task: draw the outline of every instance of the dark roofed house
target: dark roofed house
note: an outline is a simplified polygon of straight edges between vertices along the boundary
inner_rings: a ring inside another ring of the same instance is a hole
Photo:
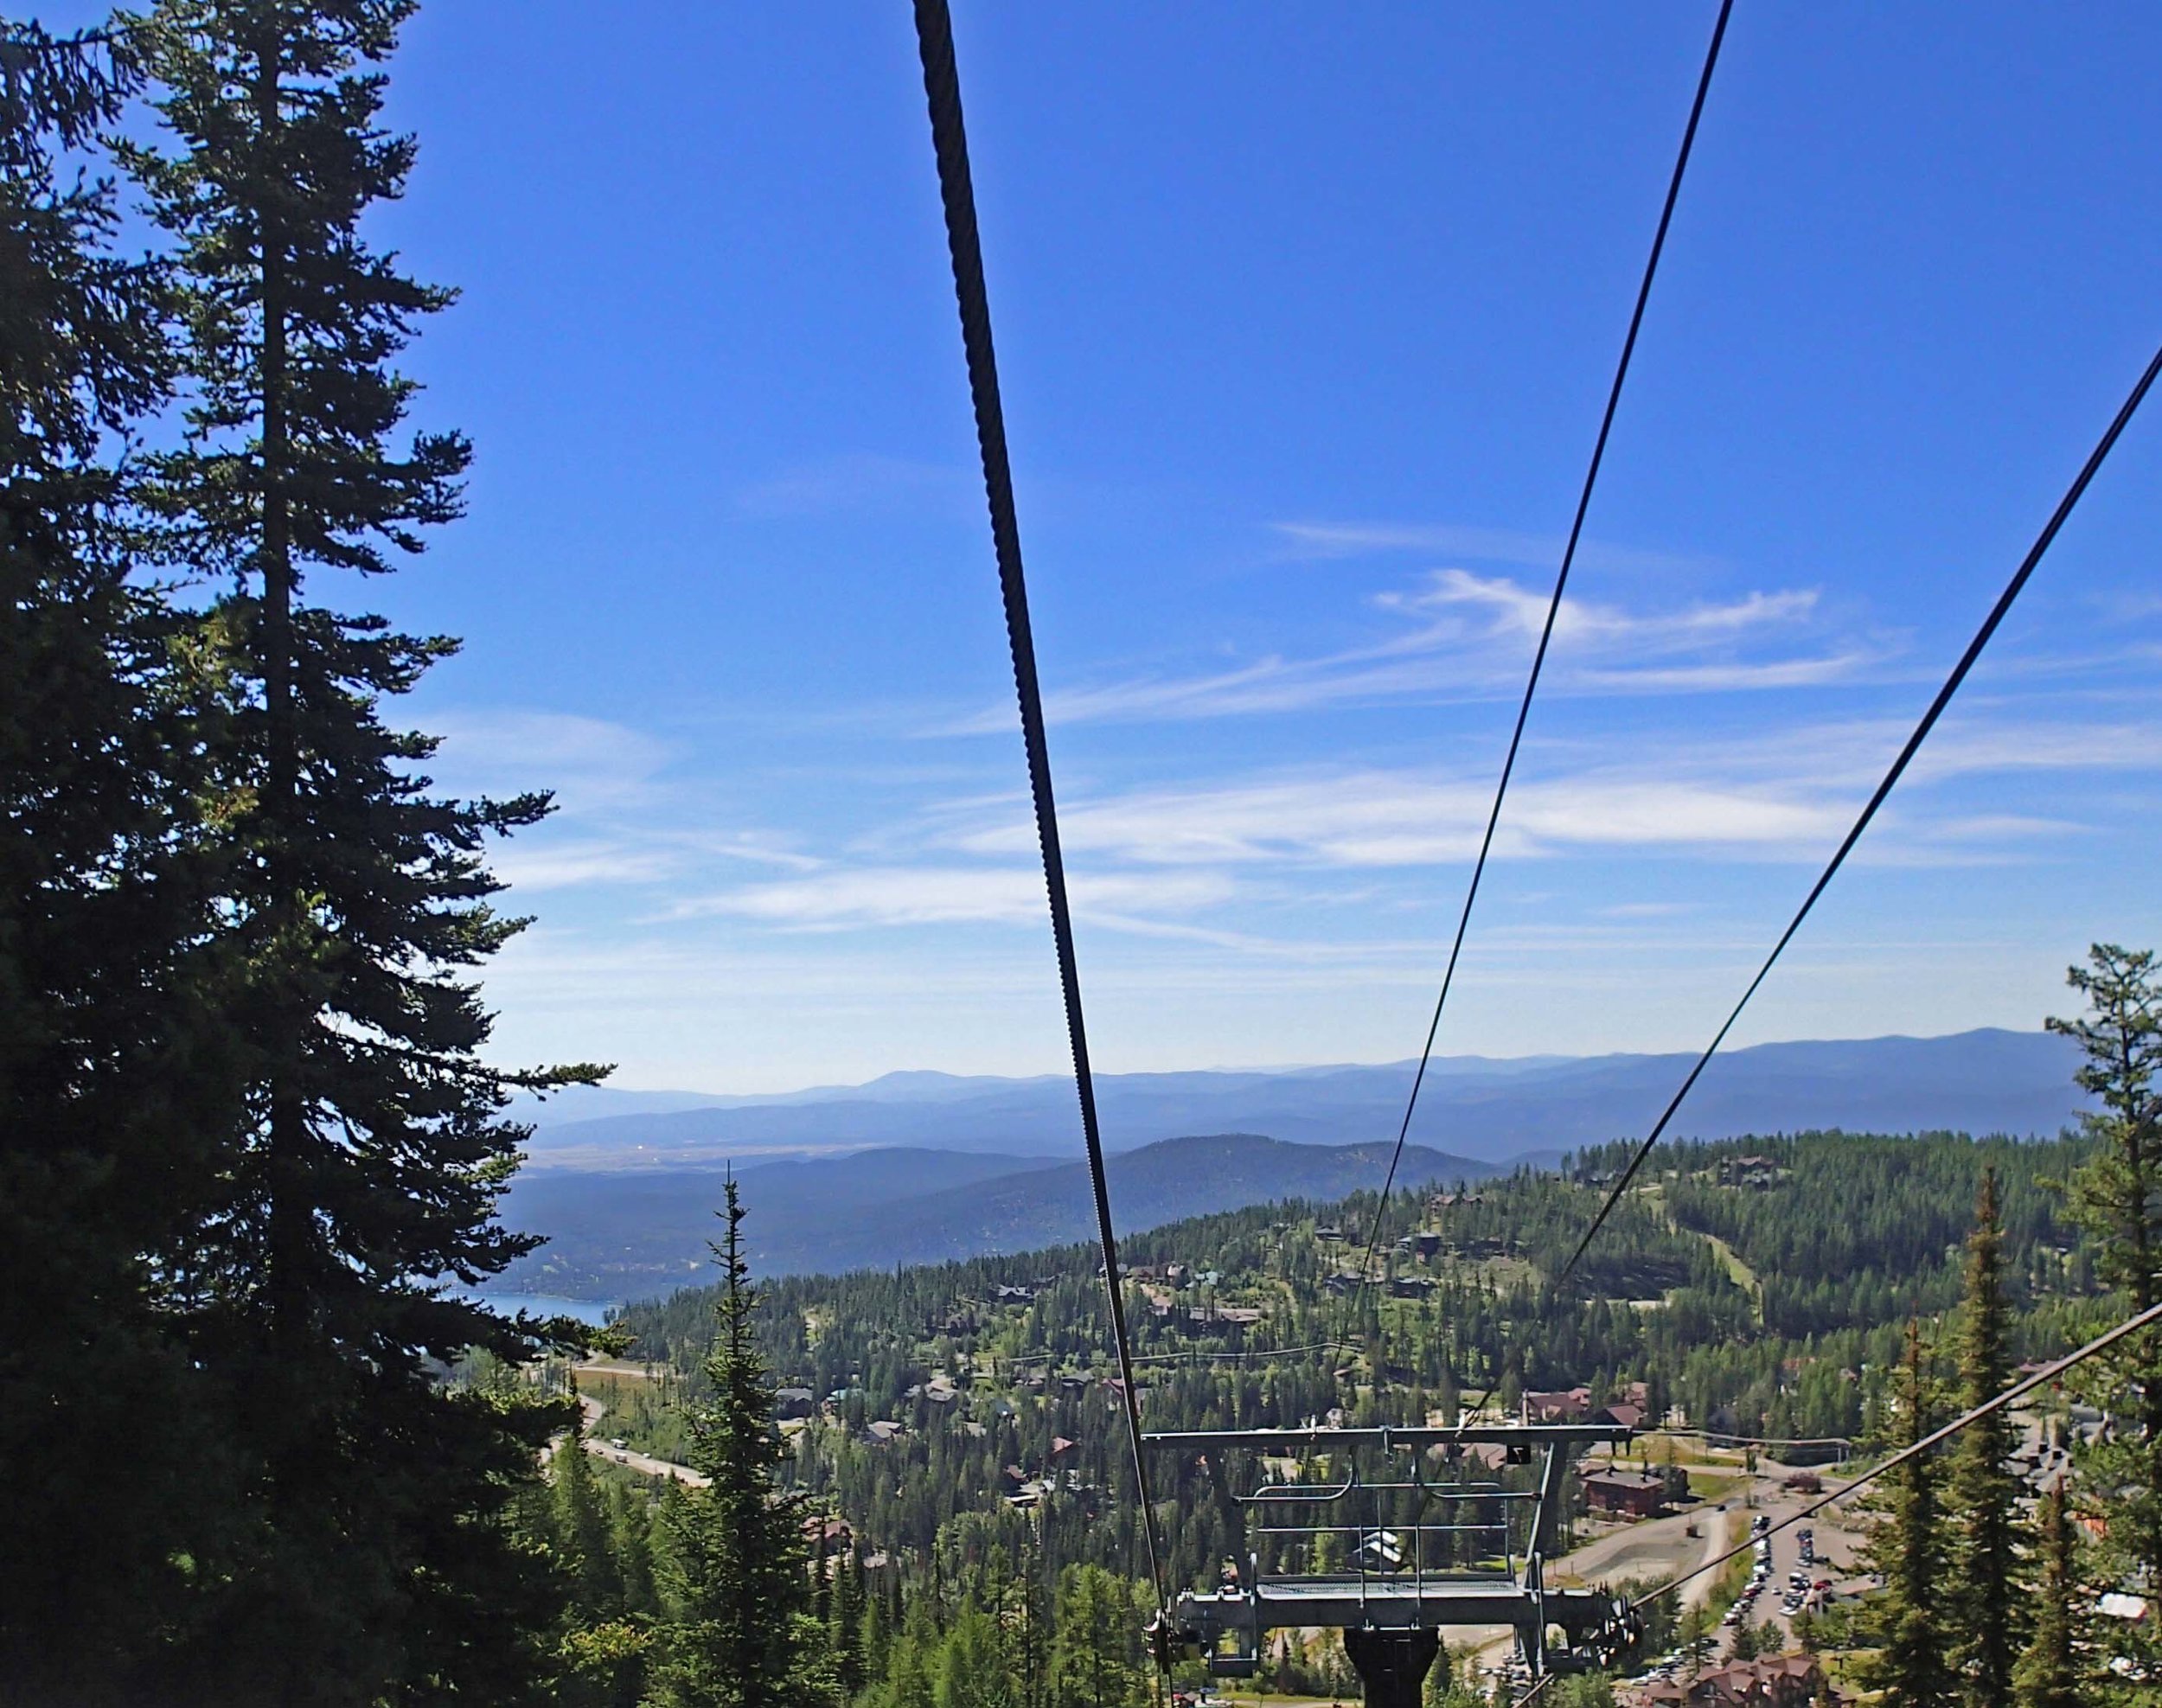
[[[1436,1284],[1433,1280],[1423,1276],[1401,1276],[1391,1278],[1391,1289],[1393,1296],[1403,1299],[1425,1299],[1434,1291]]]
[[[1615,1402],[1602,1409],[1594,1421],[1606,1421],[1633,1431],[1641,1427],[1645,1413],[1640,1406],[1628,1402]]]
[[[1668,1679],[1617,1690],[1615,1698],[1628,1708],[1810,1708],[1818,1702],[1844,1703],[1847,1698],[1828,1686],[1817,1658],[1806,1654],[1788,1654],[1730,1662],[1723,1667],[1702,1673],[1688,1683]]]
[[[777,1389],[775,1393],[776,1416],[785,1420],[809,1417],[816,1405],[816,1397],[809,1388],[790,1386]]]
[[[1656,1475],[1611,1470],[1587,1473],[1580,1481],[1588,1506],[1592,1512],[1644,1518],[1657,1516],[1666,1500],[1665,1479]]]
[[[1527,1391],[1523,1394],[1523,1421],[1528,1423],[1577,1423],[1588,1419],[1591,1410],[1591,1395],[1589,1387],[1578,1386],[1567,1391]]]
[[[806,1542],[816,1557],[822,1558],[847,1551],[853,1543],[853,1532],[846,1520],[836,1517],[813,1515],[803,1519],[802,1528]]]
[[[1785,1173],[1774,1158],[1755,1155],[1723,1160],[1719,1165],[1719,1179],[1722,1185],[1762,1190],[1776,1185]]]

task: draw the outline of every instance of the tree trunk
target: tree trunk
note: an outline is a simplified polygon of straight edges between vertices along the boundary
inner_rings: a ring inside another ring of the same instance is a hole
[[[259,213],[262,329],[259,378],[262,403],[261,649],[266,751],[264,816],[272,963],[267,1044],[270,1113],[266,1164],[269,1258],[267,1284],[273,1345],[283,1353],[294,1346],[305,1313],[309,1209],[305,1187],[305,1103],[298,1074],[306,1022],[298,990],[289,988],[280,953],[300,922],[297,876],[290,870],[297,793],[297,737],[292,681],[294,587],[287,481],[290,457],[286,414],[287,358],[284,238],[268,208]],[[278,130],[282,44],[273,31],[259,44],[254,98],[260,137],[267,140]]]

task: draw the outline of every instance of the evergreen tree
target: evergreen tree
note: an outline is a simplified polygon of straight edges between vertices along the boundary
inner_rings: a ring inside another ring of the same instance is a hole
[[[1682,1657],[1685,1672],[1692,1679],[1703,1667],[1711,1652],[1714,1638],[1714,1629],[1710,1614],[1701,1603],[1685,1609],[1679,1623],[1676,1646]]]
[[[133,489],[125,457],[133,433],[164,403],[170,372],[163,269],[113,252],[118,221],[111,182],[79,168],[140,81],[140,64],[124,37],[67,37],[0,20],[0,1459],[11,1471],[8,1526],[0,1541],[0,1698],[41,1703],[140,1699],[168,1676],[170,1644],[201,1622],[200,1584],[218,1578],[238,1544],[244,1468],[231,1451],[221,1396],[191,1344],[202,1288],[192,1231],[217,1189],[214,1132],[229,1090],[201,942],[210,919],[199,858],[203,684],[183,643],[187,621],[161,591],[135,577]]]
[[[852,1699],[867,1681],[863,1654],[863,1572],[860,1557],[852,1545],[835,1563],[831,1589],[828,1622],[835,1676],[844,1701]]]
[[[884,1684],[875,1698],[879,1708],[939,1708],[930,1657],[926,1655],[924,1643],[918,1634],[911,1632],[900,1637],[892,1646]]]
[[[2068,982],[2087,999],[2088,1012],[2077,1019],[2049,1020],[2050,1028],[2077,1040],[2086,1059],[2076,1078],[2101,1108],[2082,1119],[2096,1154],[2068,1182],[2070,1212],[2090,1238],[2095,1278],[2127,1295],[2133,1312],[2145,1311],[2162,1298],[2162,972],[2153,954],[2098,944],[2091,949],[2088,966],[2070,969]],[[2082,1499],[2102,1522],[2103,1533],[2094,1552],[2099,1576],[2108,1584],[2162,1585],[2162,1332],[2148,1330],[2087,1361],[2069,1377],[2068,1386],[2120,1421],[2102,1440],[2075,1449]],[[2150,1679],[2162,1677],[2162,1646],[2149,1631],[2129,1628],[2112,1636],[2120,1655]]]
[[[756,1295],[740,1242],[744,1209],[732,1178],[725,1184],[724,1238],[713,1248],[724,1277],[714,1303],[715,1334],[703,1367],[710,1399],[688,1411],[692,1463],[710,1480],[675,1503],[668,1514],[674,1596],[658,1676],[661,1700],[671,1708],[777,1708],[829,1699],[817,1666],[826,1644],[807,1610],[809,1587],[799,1500],[776,1497],[775,1474],[784,1453],[773,1422],[774,1393],[755,1340]]]
[[[874,1589],[868,1597],[863,1621],[860,1649],[861,1663],[867,1681],[885,1679],[895,1638],[886,1598]]]
[[[232,1440],[250,1463],[249,1553],[211,1589],[215,1622],[185,1666],[228,1698],[355,1700],[416,1690],[513,1703],[536,1690],[553,1592],[499,1519],[564,1409],[445,1387],[435,1373],[475,1346],[515,1364],[540,1349],[534,1324],[502,1319],[452,1290],[490,1276],[533,1244],[495,1219],[525,1130],[501,1118],[512,1091],[594,1078],[592,1068],[506,1075],[482,1062],[492,1023],[470,977],[522,924],[495,912],[481,844],[541,816],[545,796],[469,803],[436,798],[415,771],[436,744],[383,722],[383,700],[408,691],[453,645],[306,603],[304,580],[317,568],[379,573],[457,511],[468,446],[458,435],[420,433],[393,447],[414,388],[392,365],[418,320],[451,300],[368,249],[360,227],[370,207],[402,191],[414,144],[380,128],[382,73],[410,0],[163,0],[134,30],[157,84],[166,139],[123,151],[176,246],[189,402],[183,448],[150,462],[168,558],[224,592],[208,610],[198,645],[224,684],[224,720],[205,742],[218,840],[224,1018],[244,1095],[221,1135],[224,1196],[205,1219],[198,1260],[212,1296],[191,1351],[235,1399]]]
[[[2007,1466],[2014,1444],[2006,1415],[2000,1410],[1972,1423],[1954,1440],[1947,1478],[1947,1517],[1952,1529],[1950,1595],[1954,1663],[1961,1671],[1964,1698],[1972,1708],[2008,1708],[2026,1609],[2018,1539],[2019,1485]],[[1958,1406],[1962,1411],[1978,1406],[2003,1391],[2012,1377],[2002,1251],[2003,1234],[1997,1171],[1985,1168],[1967,1257],[1960,1346]]]
[[[998,1626],[985,1611],[970,1607],[961,1615],[948,1634],[940,1656],[937,1676],[936,1708],[1018,1708],[1018,1692]],[[1103,1708],[1129,1708],[1126,1696],[1098,1698]]]
[[[1455,1654],[1445,1641],[1439,1649],[1422,1687],[1422,1699],[1425,1708],[1445,1708],[1455,1693]]]
[[[613,1546],[610,1518],[584,1443],[583,1427],[576,1427],[559,1443],[552,1457],[554,1526],[558,1552],[570,1581],[572,1609],[582,1622],[593,1623],[611,1619],[623,1611],[624,1596]]]
[[[1060,1573],[1055,1611],[1056,1628],[1050,1669],[1056,1708],[1123,1708],[1139,1698],[1145,1681],[1137,1651],[1138,1611],[1124,1581],[1097,1564],[1071,1564]]]
[[[660,1612],[653,1549],[653,1505],[643,1490],[618,1482],[611,1494],[611,1546],[618,1567],[625,1609],[632,1615],[650,1618]]]
[[[2015,1669],[2015,1693],[2019,1708],[2080,1708],[2082,1699],[2076,1650],[2080,1596],[2074,1532],[2063,1479],[2054,1481],[2044,1498],[2039,1514],[2040,1583],[2031,1639]]]
[[[1879,1515],[1865,1549],[1865,1558],[1884,1577],[1885,1588],[1866,1609],[1868,1628],[1879,1649],[1866,1668],[1865,1681],[1879,1692],[1884,1708],[1947,1708],[1957,1697],[1956,1682],[1945,1658],[1945,1634],[1938,1615],[1945,1584],[1945,1557],[1940,1512],[1937,1468],[1925,1453],[1907,1461],[1892,1472],[1873,1502]],[[1894,1447],[1906,1448],[1925,1438],[1934,1426],[1931,1385],[1925,1369],[1918,1321],[1909,1320]]]

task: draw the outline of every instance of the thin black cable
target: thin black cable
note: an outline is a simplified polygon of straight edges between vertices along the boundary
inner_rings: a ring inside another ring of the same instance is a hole
[[[1734,1],[1722,0],[1613,379],[1374,1218],[1373,1226],[1362,1268],[1354,1315],[1370,1279],[1385,1211],[1447,1001],[1683,182]]]
[[[2123,1339],[2162,1321],[2162,1304],[2157,1304],[2124,1321],[2063,1358],[2031,1373],[1850,1481],[1714,1558],[1685,1571],[1631,1601],[1630,1610],[1635,1612],[1754,1547],[1758,1542],[1801,1522],[1911,1459],[1933,1449],[1955,1434],[2008,1405]],[[1549,1673],[1519,1701],[1517,1708],[1529,1708],[1557,1674]]]
[[[1967,1427],[2001,1409],[2123,1339],[2162,1321],[2162,1304],[2157,1304],[2128,1318],[2063,1358],[2031,1373],[1854,1478],[1839,1489],[1826,1494],[1767,1528],[1762,1536],[1775,1534],[1807,1518],[1912,1458],[1927,1452]],[[1750,1548],[1759,1538],[1752,1537],[1710,1561],[1705,1561],[1632,1601],[1632,1609],[1641,1608]]]
[[[991,323],[967,150],[950,12],[945,0],[915,0],[914,13],[965,353],[1083,1127],[1093,1189],[1108,1296],[1151,1577],[1160,1607],[1168,1595],[1142,1448],[1140,1414],[1091,1066],[1024,578],[1015,502],[994,354]]]
[[[1845,836],[1717,1032],[1696,1062],[1615,1185],[1556,1282],[1567,1279],[1739,1017],[1857,843],[1967,677],[2162,371],[2162,349],[2158,349],[1958,662]]]

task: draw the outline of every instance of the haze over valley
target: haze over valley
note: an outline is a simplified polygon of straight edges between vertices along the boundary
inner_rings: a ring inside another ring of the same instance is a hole
[[[580,1090],[527,1111],[538,1126],[505,1212],[511,1225],[549,1235],[549,1244],[508,1272],[505,1286],[595,1300],[642,1296],[702,1279],[723,1169],[734,1170],[750,1208],[749,1257],[761,1274],[833,1272],[1051,1246],[1092,1237],[1093,1223],[1071,1082],[903,1072],[862,1084],[757,1097]],[[1141,1230],[1196,1214],[1292,1198],[1329,1199],[1380,1187],[1412,1068],[1400,1064],[1097,1076],[1097,1084],[1120,1225]],[[2053,1135],[2079,1115],[2072,1046],[2053,1034],[1983,1030],[1932,1039],[1889,1038],[1763,1045],[1714,1059],[1673,1135],[1706,1138],[1820,1129]],[[1409,1185],[1552,1165],[1565,1151],[1646,1131],[1688,1064],[1679,1056],[1445,1058],[1430,1070],[1399,1179]]]

